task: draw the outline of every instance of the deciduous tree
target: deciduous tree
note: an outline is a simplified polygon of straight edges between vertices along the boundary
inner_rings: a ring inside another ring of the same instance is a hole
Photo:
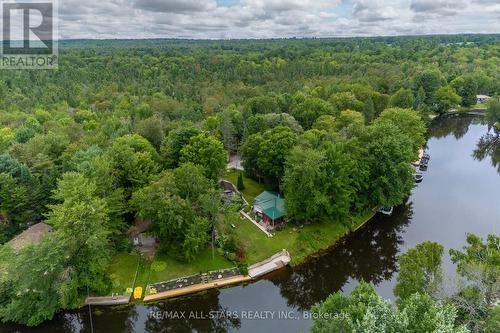
[[[395,295],[404,300],[408,298],[415,293],[425,293],[437,297],[441,286],[443,275],[441,266],[443,253],[443,246],[434,242],[426,241],[409,250],[398,257],[399,266],[399,272],[396,285],[394,289]]]
[[[222,143],[215,138],[202,133],[196,136],[191,138],[189,143],[183,147],[180,153],[180,162],[183,163],[189,162],[201,166],[204,170],[206,177],[216,182],[225,172],[227,163],[227,153]]]

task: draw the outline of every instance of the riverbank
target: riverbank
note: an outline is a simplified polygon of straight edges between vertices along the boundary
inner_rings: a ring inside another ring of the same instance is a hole
[[[497,203],[500,196],[499,156],[491,154],[479,160],[472,155],[481,137],[488,132],[488,126],[472,117],[442,118],[435,122],[429,133],[427,152],[432,155],[431,164],[423,182],[413,190],[411,196],[405,204],[395,208],[392,216],[378,215],[355,233],[341,240],[328,250],[307,258],[298,266],[267,276],[265,281],[249,284],[244,287],[227,287],[219,292],[212,291],[166,301],[115,307],[92,307],[94,330],[124,332],[124,321],[131,327],[151,327],[151,330],[186,331],[195,330],[209,332],[220,326],[229,331],[247,332],[300,331],[307,332],[312,322],[305,320],[242,320],[229,327],[226,319],[204,320],[195,319],[159,320],[151,316],[152,312],[182,311],[207,314],[211,311],[273,310],[285,313],[292,312],[303,318],[299,309],[310,309],[313,304],[323,301],[332,293],[342,290],[348,293],[359,280],[375,283],[379,293],[391,298],[397,275],[397,256],[425,240],[435,241],[443,245],[446,251],[451,248],[460,249],[465,243],[465,233],[473,233],[483,237],[492,232],[500,232],[497,218],[500,214],[500,208]],[[64,332],[73,327],[75,332],[88,330],[90,320],[87,307],[79,310],[63,312],[40,328],[33,330],[10,323],[0,325],[0,332]],[[443,267],[453,267],[446,255]]]
[[[344,223],[321,223],[307,224],[301,227],[286,225],[282,230],[275,232],[272,238],[268,237],[254,225],[236,213],[232,215],[221,224],[221,227],[226,234],[234,233],[240,244],[239,252],[244,262],[249,266],[267,259],[284,249],[288,251],[292,259],[290,265],[295,266],[304,262],[309,258],[330,248],[345,236],[363,226],[377,213],[371,210],[363,214],[352,217]],[[119,253],[114,257],[109,272],[113,285],[112,293],[123,295],[128,291],[137,287],[141,287],[146,290],[147,285],[179,278],[195,274],[234,267],[234,263],[225,258],[216,251],[214,257],[209,247],[190,263],[181,263],[165,254],[157,254],[152,262],[146,260],[136,253]],[[248,202],[252,202],[258,194],[267,189],[266,186],[244,176],[245,189],[241,192]],[[240,171],[229,171],[227,178],[230,181],[236,180]]]
[[[291,266],[295,266],[305,262],[308,258],[333,246],[343,237],[363,226],[376,214],[372,210],[364,214],[353,218],[350,222],[350,227],[336,223],[327,223],[306,225],[302,228],[292,227],[287,227],[276,233],[273,238],[269,238],[255,226],[245,219],[240,219],[236,214],[234,220],[228,221],[224,227],[233,230],[243,246],[247,264],[251,265],[266,259],[283,249],[287,249],[292,257]],[[181,263],[163,254],[157,255],[153,261],[149,262],[143,259],[136,253],[120,253],[116,255],[110,268],[110,276],[113,282],[113,292],[121,295],[125,294],[127,289],[132,289],[136,287],[142,287],[144,291],[147,285],[156,282],[169,280],[203,272],[234,267],[233,263],[216,253],[212,259],[211,250],[207,249],[201,253],[197,259],[190,263]],[[232,229],[231,224],[237,228]]]
[[[306,258],[320,251],[328,249],[344,236],[368,222],[375,214],[372,210],[362,215],[353,217],[349,222],[344,225],[337,223],[318,223],[305,225],[301,228],[292,226],[285,226],[282,230],[275,232],[272,238],[268,237],[254,225],[247,220],[239,218],[232,221],[228,224],[227,228],[231,228],[231,223],[236,227],[232,230],[237,236],[241,244],[245,255],[246,261],[250,264],[261,261],[267,258],[282,249],[287,249],[292,258],[291,265],[294,266],[300,264],[306,260]]]
[[[462,107],[458,109],[453,109],[446,112],[438,115],[438,117],[441,116],[452,116],[467,115],[478,116],[482,116],[486,115],[487,108],[485,107],[472,107],[468,108]]]
[[[248,265],[262,261],[283,249],[287,249],[292,258],[290,265],[294,266],[302,263],[309,257],[332,246],[343,237],[352,231],[360,227],[370,220],[375,215],[375,211],[370,210],[360,215],[351,217],[349,221],[346,221],[342,224],[337,222],[331,223],[319,223],[307,224],[301,227],[285,225],[283,229],[274,233],[272,238],[267,237],[264,233],[246,219],[242,219],[238,216],[231,220],[225,222],[224,227],[226,232],[234,232],[242,245]],[[241,191],[242,194],[249,203],[253,202],[258,194],[265,190],[270,190],[263,185],[254,180],[243,175],[245,189]],[[235,183],[240,171],[233,170],[227,173],[226,179]],[[233,229],[231,225],[237,227]]]

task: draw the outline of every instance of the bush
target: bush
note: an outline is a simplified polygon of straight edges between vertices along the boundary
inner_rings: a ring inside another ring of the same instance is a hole
[[[239,263],[241,264],[238,264],[237,268],[238,268],[240,274],[243,275],[248,275],[248,269],[247,265],[243,264]]]
[[[155,272],[161,272],[165,270],[167,266],[166,262],[162,261],[153,261],[153,263],[151,265],[151,269]]]

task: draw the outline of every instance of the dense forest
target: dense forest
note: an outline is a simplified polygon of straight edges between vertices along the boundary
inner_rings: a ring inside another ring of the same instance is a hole
[[[0,247],[0,319],[34,325],[53,316],[60,309],[77,307],[88,292],[106,293],[111,286],[106,271],[113,253],[130,247],[127,231],[136,219],[151,219],[150,231],[160,239],[161,248],[180,261],[191,261],[200,251],[214,244],[213,238],[220,221],[232,212],[222,204],[217,181],[224,176],[229,154],[241,155],[246,175],[282,193],[286,199],[289,223],[346,223],[350,216],[378,207],[401,204],[415,184],[411,165],[425,141],[426,125],[432,115],[475,106],[477,94],[496,96],[500,94],[500,35],[471,36],[456,36],[324,39],[200,41],[175,40],[123,41],[65,41],[61,43],[59,69],[42,71],[2,71],[0,75],[0,245],[35,223],[45,221],[54,231],[39,244],[15,251],[7,246]],[[238,239],[215,243],[236,252]]]

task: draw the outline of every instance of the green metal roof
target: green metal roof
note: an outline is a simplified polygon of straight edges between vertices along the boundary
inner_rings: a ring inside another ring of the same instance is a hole
[[[286,215],[285,202],[278,192],[265,191],[256,197],[254,205],[259,206],[262,210],[264,214],[271,218],[276,219],[282,217]]]
[[[264,210],[264,214],[273,219],[277,219],[283,217],[285,214],[285,212],[274,207],[271,207]]]

